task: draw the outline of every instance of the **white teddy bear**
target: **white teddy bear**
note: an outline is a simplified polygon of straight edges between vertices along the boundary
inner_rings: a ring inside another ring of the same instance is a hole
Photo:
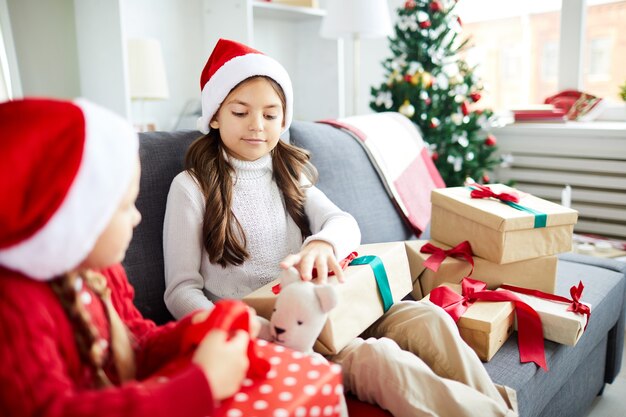
[[[273,342],[307,354],[313,354],[313,346],[327,320],[328,314],[338,303],[338,296],[334,286],[327,284],[315,284],[311,282],[301,280],[299,272],[292,267],[281,272],[280,279],[281,290],[276,300],[270,322],[270,335]]]
[[[282,271],[279,277],[281,289],[276,300],[269,324],[269,339],[273,342],[318,358],[322,361],[327,361],[322,355],[313,351],[314,344],[327,320],[329,311],[333,309],[338,303],[338,294],[334,286],[329,284],[315,284],[309,281],[302,281],[299,272],[294,267]],[[340,396],[341,408],[340,417],[348,417],[348,410],[344,396]]]

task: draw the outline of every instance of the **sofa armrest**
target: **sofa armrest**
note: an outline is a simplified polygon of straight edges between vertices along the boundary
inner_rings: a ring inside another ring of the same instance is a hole
[[[618,321],[608,334],[607,350],[605,368],[605,382],[612,383],[619,373],[622,365],[622,354],[624,346],[624,340],[626,321],[626,305],[623,305],[621,311]],[[601,258],[573,253],[560,254],[558,258],[566,261],[595,266],[611,270],[617,272],[621,272],[626,278],[626,263],[613,260],[614,259]]]

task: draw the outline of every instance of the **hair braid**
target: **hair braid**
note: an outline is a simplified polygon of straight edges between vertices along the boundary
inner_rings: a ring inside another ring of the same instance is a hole
[[[68,273],[50,282],[50,286],[59,299],[60,303],[71,323],[73,328],[79,355],[83,363],[86,363],[94,372],[97,378],[96,385],[99,387],[106,387],[112,385],[103,368],[106,357],[106,347],[101,341],[99,333],[92,321],[91,316],[80,300],[78,296],[82,288],[85,283],[78,273]]]

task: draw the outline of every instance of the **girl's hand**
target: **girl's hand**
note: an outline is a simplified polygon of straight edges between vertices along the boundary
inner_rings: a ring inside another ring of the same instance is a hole
[[[308,281],[312,279],[312,272],[314,266],[317,271],[317,279],[322,283],[327,281],[329,270],[333,271],[340,282],[344,282],[343,271],[335,257],[333,246],[325,241],[313,240],[306,245],[299,253],[288,255],[280,264],[281,268],[286,269],[293,266],[298,269],[303,280]]]
[[[212,395],[215,400],[223,400],[235,394],[240,388],[249,366],[249,361],[247,355],[247,349],[249,337],[247,332],[239,330],[229,341],[227,332],[215,329],[211,331],[206,335],[197,348],[192,359],[192,363],[196,364],[203,370],[211,388]]]

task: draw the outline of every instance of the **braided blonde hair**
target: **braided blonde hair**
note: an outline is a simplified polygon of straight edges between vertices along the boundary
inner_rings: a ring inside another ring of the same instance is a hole
[[[96,378],[95,385],[99,388],[108,387],[113,385],[103,369],[111,353],[120,384],[135,378],[135,363],[129,333],[119,317],[111,301],[111,292],[103,275],[89,270],[85,271],[68,273],[50,282],[51,288],[58,298],[61,305],[72,325],[79,354],[81,361],[92,369]],[[79,296],[85,285],[103,301],[110,325],[111,349],[105,339],[101,338],[98,330],[94,324],[91,316]]]

